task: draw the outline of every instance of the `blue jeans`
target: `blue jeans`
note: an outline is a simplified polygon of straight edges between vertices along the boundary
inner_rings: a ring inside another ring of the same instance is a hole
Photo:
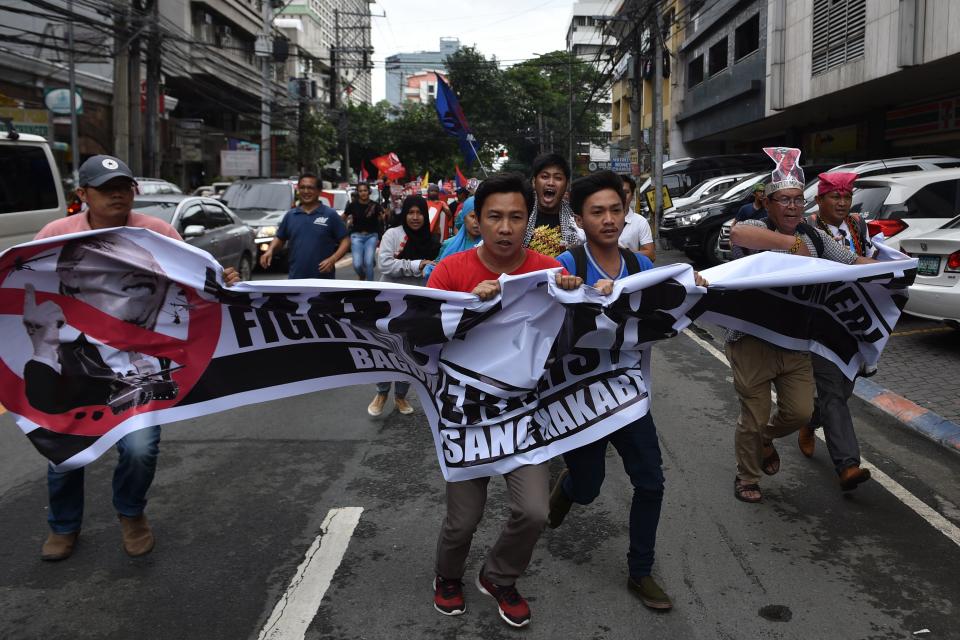
[[[410,382],[404,382],[398,381],[393,383],[395,395],[396,398],[405,398],[410,386]],[[377,392],[382,395],[389,395],[391,382],[376,383]]]
[[[654,561],[654,550],[664,490],[664,477],[662,471],[662,461],[653,417],[649,413],[641,419],[622,428],[603,439],[563,454],[569,473],[561,487],[569,499],[578,504],[589,504],[598,496],[605,476],[605,454],[608,442],[612,443],[620,455],[625,469],[634,487],[629,522],[630,543],[627,559],[630,576],[636,580],[650,575]]]
[[[375,257],[377,244],[379,237],[378,233],[364,233],[356,232],[351,234],[351,251],[354,269],[358,276],[362,280],[374,280]]]
[[[117,442],[118,461],[113,478],[113,505],[118,514],[128,517],[137,517],[143,512],[147,502],[146,496],[155,475],[161,428],[157,425],[132,432]],[[57,472],[48,467],[48,484],[49,500],[48,523],[54,533],[63,534],[80,531],[84,504],[84,468],[63,472]]]

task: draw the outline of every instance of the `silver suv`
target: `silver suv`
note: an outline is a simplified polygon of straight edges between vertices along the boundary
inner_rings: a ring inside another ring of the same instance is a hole
[[[0,132],[0,252],[14,245],[32,240],[38,231],[48,223],[65,215],[66,206],[58,170],[46,139],[38,135],[22,134],[9,130]]]

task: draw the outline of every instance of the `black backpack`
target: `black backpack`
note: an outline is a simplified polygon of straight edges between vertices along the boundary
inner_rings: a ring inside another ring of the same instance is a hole
[[[574,275],[586,281],[587,273],[587,255],[585,245],[579,245],[569,250],[574,259],[575,269]],[[620,253],[625,263],[629,276],[638,273],[642,270],[639,260],[633,252],[622,247],[618,247]]]

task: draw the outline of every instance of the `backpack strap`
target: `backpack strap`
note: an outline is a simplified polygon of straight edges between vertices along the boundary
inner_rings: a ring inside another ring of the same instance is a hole
[[[568,250],[574,258],[575,271],[574,275],[584,280],[587,278],[587,257],[585,245],[578,245],[569,249]]]
[[[817,257],[822,257],[824,254],[825,246],[822,238],[817,230],[813,227],[805,222],[801,222],[797,227],[797,230],[806,235],[811,241],[815,248],[817,253]]]
[[[622,247],[619,247],[620,253],[627,269],[628,275],[632,275],[641,271],[641,265],[639,260],[635,254],[631,251]]]

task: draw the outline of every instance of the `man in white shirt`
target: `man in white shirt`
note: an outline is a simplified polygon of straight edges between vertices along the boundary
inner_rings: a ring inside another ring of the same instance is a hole
[[[646,219],[635,212],[633,207],[636,182],[630,175],[622,176],[624,191],[629,208],[625,220],[625,225],[619,239],[618,245],[634,252],[639,252],[649,258],[651,262],[655,261],[655,246],[650,226]]]

